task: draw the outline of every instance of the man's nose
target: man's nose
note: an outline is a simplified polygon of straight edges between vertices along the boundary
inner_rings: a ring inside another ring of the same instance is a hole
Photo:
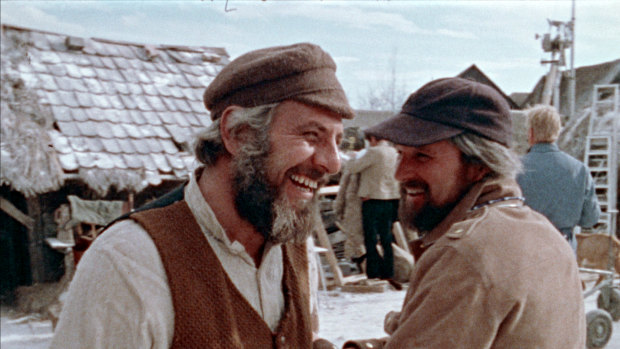
[[[403,183],[409,180],[415,176],[415,171],[413,167],[406,160],[401,158],[398,163],[394,177],[399,182]]]
[[[314,161],[316,165],[320,167],[325,172],[329,174],[337,173],[340,169],[341,165],[341,160],[340,160],[338,144],[335,142],[329,142],[320,147],[318,147],[314,156]]]

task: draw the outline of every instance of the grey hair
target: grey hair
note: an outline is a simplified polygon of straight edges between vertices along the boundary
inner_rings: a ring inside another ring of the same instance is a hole
[[[464,161],[471,164],[481,164],[489,168],[491,172],[486,176],[489,178],[506,178],[515,179],[517,174],[521,172],[522,166],[520,157],[511,149],[499,143],[477,135],[472,133],[465,132],[450,139],[453,144],[462,152]]]
[[[248,108],[244,108],[233,111],[228,120],[231,134],[246,128],[253,134],[266,136],[274,115],[274,111],[278,104],[277,103]],[[194,150],[196,158],[199,162],[208,166],[212,166],[220,157],[226,153],[220,131],[221,117],[213,121],[206,130],[199,134],[195,142]]]
[[[552,143],[557,140],[562,128],[561,121],[561,116],[555,107],[547,105],[539,105],[527,109],[528,123],[529,128],[533,131],[534,141],[536,143],[542,142],[547,143]]]

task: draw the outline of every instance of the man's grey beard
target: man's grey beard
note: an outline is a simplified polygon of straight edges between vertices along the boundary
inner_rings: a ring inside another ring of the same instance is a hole
[[[315,229],[322,229],[322,220],[319,212],[318,201],[318,196],[315,195],[312,200],[308,202],[300,209],[294,209],[285,197],[281,197],[275,201],[273,207],[274,215],[273,226],[271,232],[266,240],[276,243],[282,243],[290,241],[297,243],[301,243],[305,241]]]
[[[266,241],[274,243],[285,243],[291,241],[298,243],[304,242],[317,226],[322,223],[318,207],[318,198],[315,194],[312,200],[306,203],[300,208],[295,209],[280,193],[278,186],[268,181],[267,176],[267,161],[269,154],[269,142],[257,140],[254,144],[247,145],[241,150],[234,162],[234,177],[233,188],[235,195],[235,206],[240,216],[249,222],[265,237]]]

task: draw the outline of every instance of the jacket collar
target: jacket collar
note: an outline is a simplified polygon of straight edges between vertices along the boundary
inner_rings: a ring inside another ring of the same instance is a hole
[[[555,152],[559,151],[557,144],[553,143],[536,143],[527,151],[530,152],[535,152],[539,153],[550,152]]]
[[[475,207],[500,204],[504,199],[514,201],[520,201],[521,191],[519,186],[516,181],[512,179],[501,178],[483,181],[476,184],[469,190],[457,205],[435,228],[418,239],[411,241],[410,245],[416,259],[429,247],[447,232],[453,224],[465,220],[471,213]],[[523,205],[521,201],[518,205]]]

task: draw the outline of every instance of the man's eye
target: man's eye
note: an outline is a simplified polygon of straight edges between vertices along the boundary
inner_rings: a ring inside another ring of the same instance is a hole
[[[318,140],[319,136],[320,135],[316,132],[314,131],[309,131],[304,133],[304,137],[309,140],[314,141]]]
[[[421,153],[416,153],[415,156],[416,161],[421,162],[425,162],[431,159],[431,157],[425,154]]]

